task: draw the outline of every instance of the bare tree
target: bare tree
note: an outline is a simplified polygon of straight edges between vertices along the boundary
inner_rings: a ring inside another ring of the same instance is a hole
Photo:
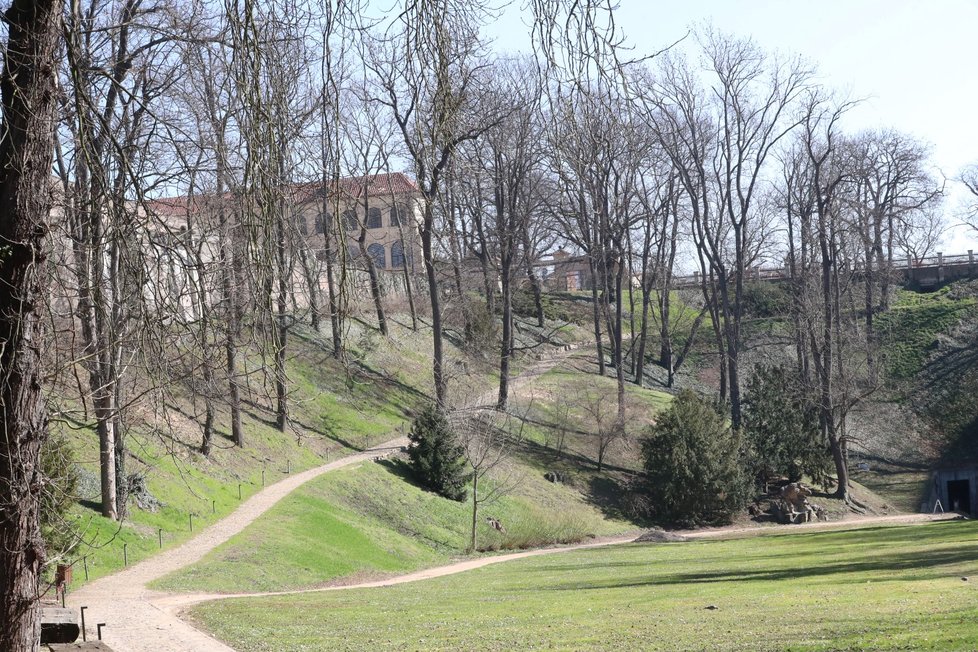
[[[136,340],[147,341],[154,320],[148,318],[146,292],[142,281],[147,269],[148,224],[143,199],[154,175],[158,117],[152,108],[173,82],[172,45],[173,13],[156,4],[146,5],[140,0],[120,0],[104,6],[95,0],[83,9],[81,2],[72,3],[66,19],[66,55],[64,121],[68,134],[66,149],[59,140],[58,170],[65,195],[66,226],[72,247],[76,310],[83,349],[78,356],[87,373],[99,440],[103,515],[113,519],[125,516],[127,495],[125,410],[129,402],[125,389],[126,378],[144,351]]]
[[[709,32],[703,36],[702,47],[709,71],[710,89],[701,88],[699,78],[681,57],[667,57],[646,97],[650,122],[655,125],[691,205],[693,232],[703,276],[704,299],[710,310],[729,394],[733,427],[739,428],[741,420],[740,375],[741,324],[743,313],[743,288],[748,268],[754,264],[766,237],[766,221],[758,219],[756,205],[771,152],[799,123],[792,109],[808,85],[812,72],[798,59],[781,60],[765,53],[751,42]]]
[[[538,211],[544,154],[539,109],[543,89],[527,61],[497,62],[493,96],[488,99],[500,106],[489,113],[502,113],[506,106],[515,107],[501,121],[486,132],[481,140],[466,147],[467,168],[477,192],[467,196],[473,227],[470,249],[477,253],[482,263],[489,315],[494,315],[495,275],[488,272],[490,265],[498,274],[502,323],[499,362],[497,409],[505,410],[508,399],[511,360],[514,354],[514,329],[513,296],[522,256],[531,257],[533,253],[524,250],[531,223]],[[486,191],[481,190],[484,178]]]
[[[963,223],[974,231],[978,231],[978,163],[964,167],[958,179],[964,186],[969,196],[966,201],[963,216]]]
[[[512,419],[504,413],[479,409],[460,409],[451,412],[450,421],[463,449],[463,455],[471,473],[472,488],[471,497],[471,525],[469,550],[474,553],[478,548],[478,520],[480,507],[490,504],[517,486],[522,478],[512,469],[506,469],[506,463],[522,438],[522,424],[514,431]],[[488,488],[486,480],[492,475],[492,484]]]
[[[386,39],[374,41],[368,66],[374,76],[377,90],[376,99],[388,107],[397,125],[413,168],[422,199],[422,216],[419,228],[431,310],[433,341],[433,373],[436,401],[443,406],[446,397],[441,302],[435,265],[436,206],[439,202],[446,170],[459,145],[478,137],[496,122],[497,118],[478,113],[487,104],[481,101],[483,64],[478,37],[478,23],[483,16],[481,8],[459,0],[441,0],[430,3],[407,3],[397,19],[395,29]]]

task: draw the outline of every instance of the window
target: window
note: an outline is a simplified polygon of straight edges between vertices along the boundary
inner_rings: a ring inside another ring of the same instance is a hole
[[[329,214],[324,215],[317,215],[315,219],[315,234],[325,234],[326,224],[333,220]]]
[[[381,209],[374,207],[368,209],[367,216],[367,228],[371,229],[379,228],[383,227]]]
[[[403,248],[402,244],[399,242],[395,242],[391,247],[391,267],[395,269],[403,268],[405,263]],[[393,208],[392,213],[393,215]]]
[[[306,216],[302,214],[298,214],[298,226],[301,236],[308,236],[308,224],[306,218]]]
[[[355,211],[351,210],[346,210],[343,214],[343,220],[346,227],[347,231],[351,231],[358,230],[359,224]]]
[[[390,226],[395,227],[404,224],[407,217],[407,208],[402,204],[398,204],[391,207],[390,212]]]
[[[386,251],[384,245],[377,243],[375,243],[370,245],[367,249],[368,254],[373,261],[375,266],[382,269],[386,267]]]

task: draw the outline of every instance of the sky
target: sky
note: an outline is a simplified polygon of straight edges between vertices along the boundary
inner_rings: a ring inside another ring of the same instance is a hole
[[[961,221],[954,216],[965,196],[954,178],[965,164],[978,161],[978,0],[680,0],[621,0],[614,18],[637,55],[650,54],[679,39],[691,28],[708,22],[723,31],[752,38],[762,48],[787,54],[800,54],[816,66],[820,82],[850,97],[865,100],[846,118],[849,129],[895,128],[931,145],[935,167],[948,178],[946,210],[951,224]],[[527,28],[520,24],[529,20],[520,10],[521,0],[516,0],[489,31],[500,50],[524,50],[528,47]],[[978,236],[960,228],[946,236],[945,253],[963,253],[968,249],[978,250]]]

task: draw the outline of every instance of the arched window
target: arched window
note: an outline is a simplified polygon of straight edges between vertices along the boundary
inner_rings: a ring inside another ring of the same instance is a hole
[[[302,236],[308,236],[308,224],[305,215],[300,213],[297,215],[298,221],[298,225],[299,231]]]
[[[359,229],[359,225],[357,217],[355,211],[351,210],[346,210],[343,214],[343,220],[346,227],[347,231],[353,231]]]
[[[374,207],[368,209],[367,216],[367,228],[372,229],[383,227],[381,209]]]
[[[391,267],[395,269],[403,268],[405,263],[403,248],[402,244],[399,242],[395,242],[391,247]]]
[[[406,207],[402,204],[396,204],[390,208],[390,226],[395,227],[404,224],[407,216]]]
[[[327,214],[325,215],[317,215],[315,218],[315,234],[324,234],[327,224],[332,221],[331,215]]]
[[[382,269],[386,267],[386,251],[384,245],[377,243],[375,243],[370,245],[367,249],[368,254],[373,261],[375,266]]]

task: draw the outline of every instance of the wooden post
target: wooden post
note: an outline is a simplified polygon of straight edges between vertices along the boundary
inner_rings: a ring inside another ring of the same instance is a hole
[[[87,555],[83,557],[83,565],[85,577],[85,580],[88,581],[89,577],[87,562]]]
[[[124,567],[128,565],[127,546],[129,545],[126,543],[123,544],[124,563]]]
[[[163,532],[162,528],[158,528],[158,532],[159,548],[162,549],[163,543]]]
[[[85,606],[80,607],[82,641],[87,643],[87,635],[85,627],[85,610],[89,607]]]

